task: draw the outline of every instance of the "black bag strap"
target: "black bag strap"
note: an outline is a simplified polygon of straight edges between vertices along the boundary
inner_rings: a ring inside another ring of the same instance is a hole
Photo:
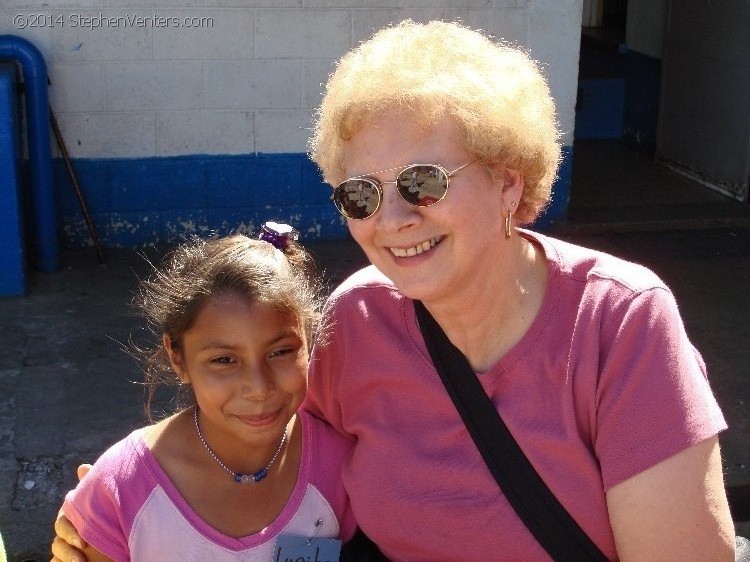
[[[604,561],[608,560],[560,503],[535,470],[513,437],[486,393],[464,355],[451,343],[442,329],[420,301],[414,301],[416,317],[433,363],[440,377],[487,466],[513,509],[545,551],[557,562]]]

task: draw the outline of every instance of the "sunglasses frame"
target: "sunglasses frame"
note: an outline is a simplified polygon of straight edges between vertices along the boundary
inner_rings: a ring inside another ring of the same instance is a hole
[[[380,207],[383,199],[383,190],[382,186],[386,184],[399,184],[398,177],[409,169],[417,167],[424,166],[435,168],[442,172],[446,178],[446,184],[445,189],[441,197],[435,201],[425,205],[421,205],[412,203],[406,199],[397,187],[397,192],[402,199],[410,205],[417,207],[429,207],[438,203],[443,200],[448,191],[451,179],[457,172],[480,160],[477,158],[451,171],[446,170],[442,165],[422,163],[394,167],[377,171],[369,174],[353,176],[343,181],[333,188],[333,193],[332,198],[336,207],[340,214],[349,220],[367,220],[376,214]],[[353,181],[364,181],[374,188],[378,196],[378,201],[377,206],[373,212],[365,217],[359,218],[348,216],[337,202],[336,195],[337,192],[346,182]],[[382,181],[375,177],[376,175],[394,170],[400,170],[394,181]]]

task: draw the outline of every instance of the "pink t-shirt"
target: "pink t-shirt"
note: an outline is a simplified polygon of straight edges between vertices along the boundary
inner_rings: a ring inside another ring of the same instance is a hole
[[[272,560],[274,543],[278,535],[351,539],[356,528],[346,493],[341,485],[340,470],[342,462],[351,449],[351,443],[318,419],[301,412],[303,435],[303,449],[297,482],[289,500],[278,518],[261,532],[242,538],[232,538],[217,531],[202,520],[189,506],[168,478],[143,440],[145,428],[137,430],[113,446],[98,459],[92,470],[65,499],[63,510],[85,540],[101,552],[118,562],[131,560],[152,561],[247,561],[268,562]],[[318,526],[314,525],[320,519],[324,522]]]
[[[703,360],[687,338],[673,295],[651,271],[608,255],[524,231],[523,235],[543,248],[549,271],[546,293],[539,314],[520,342],[479,379],[531,463],[566,509],[610,560],[617,557],[605,499],[606,490],[727,427],[707,381]],[[372,266],[353,275],[336,290],[329,301],[331,324],[313,353],[307,403],[303,406],[357,441],[353,454],[344,461],[343,477],[358,524],[390,559],[410,561],[519,560],[549,560],[547,556],[512,510],[487,469],[433,367],[415,319],[413,303]]]

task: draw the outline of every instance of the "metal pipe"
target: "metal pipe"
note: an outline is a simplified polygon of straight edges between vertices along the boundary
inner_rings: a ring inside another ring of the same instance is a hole
[[[47,86],[47,70],[45,61],[39,50],[27,40],[13,35],[0,35],[0,57],[13,59],[21,64],[25,89],[29,153],[31,170],[36,261],[37,269],[47,272],[59,270],[56,209],[52,173],[49,104]]]

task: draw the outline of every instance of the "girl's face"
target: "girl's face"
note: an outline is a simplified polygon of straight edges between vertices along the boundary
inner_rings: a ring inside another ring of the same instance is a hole
[[[201,413],[201,428],[212,448],[231,459],[238,447],[274,451],[285,428],[305,397],[307,382],[308,349],[303,327],[297,318],[291,318],[262,303],[253,303],[238,295],[228,294],[209,298],[199,311],[191,327],[183,334],[181,350],[174,350],[168,337],[164,338],[173,368],[183,382],[191,384]]]

